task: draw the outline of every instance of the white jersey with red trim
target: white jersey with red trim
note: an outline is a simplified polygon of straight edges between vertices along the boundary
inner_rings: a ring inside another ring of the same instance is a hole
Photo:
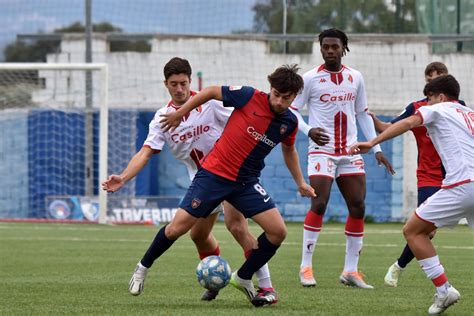
[[[429,136],[441,159],[446,172],[442,187],[447,188],[469,182],[474,180],[474,111],[466,106],[451,102],[446,102],[428,106],[420,107],[416,112],[423,120],[423,125],[427,128]]]
[[[208,154],[221,135],[224,128],[234,108],[224,108],[221,101],[211,100],[192,111],[184,117],[180,125],[172,132],[162,132],[160,121],[163,118],[159,115],[175,111],[180,107],[174,106],[171,102],[165,107],[158,110],[155,115],[149,126],[149,132],[143,146],[148,147],[156,151],[161,151],[166,143],[175,157],[186,165],[190,178],[193,179],[200,165],[200,161]]]
[[[309,138],[309,153],[323,153],[333,155],[347,155],[350,147],[357,142],[357,135],[356,114],[367,110],[367,102],[365,86],[362,74],[356,70],[345,66],[338,72],[331,72],[325,69],[324,64],[317,68],[306,72],[303,77],[304,81],[304,88],[301,94],[297,96],[292,105],[293,110],[302,110],[306,104],[308,108],[309,118],[309,126],[324,128],[331,139],[325,146],[319,146]]]

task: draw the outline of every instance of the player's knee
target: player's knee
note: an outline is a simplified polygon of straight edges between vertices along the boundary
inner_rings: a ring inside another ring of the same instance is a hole
[[[235,237],[243,236],[244,235],[248,233],[245,227],[244,227],[237,222],[226,222],[226,226],[229,231]]]
[[[187,230],[183,228],[176,225],[174,225],[171,223],[167,225],[165,229],[165,234],[167,238],[171,240],[175,240],[177,239],[187,232]]]
[[[411,229],[409,225],[405,224],[402,230],[404,237],[407,242],[413,238],[414,237],[414,233],[412,229]]]
[[[281,245],[285,239],[287,234],[287,230],[285,226],[283,225],[273,230],[272,231],[270,234],[267,233],[269,241],[276,245]]]
[[[204,231],[200,229],[191,229],[190,236],[192,240],[194,243],[198,243],[204,241],[208,238],[209,233]]]
[[[323,215],[325,213],[327,206],[327,205],[326,201],[319,199],[312,199],[311,204],[311,210],[315,212],[315,213],[319,215]]]
[[[349,211],[352,217],[359,219],[360,219],[364,218],[365,214],[365,203],[363,199],[359,200],[356,200],[351,202],[349,207]]]

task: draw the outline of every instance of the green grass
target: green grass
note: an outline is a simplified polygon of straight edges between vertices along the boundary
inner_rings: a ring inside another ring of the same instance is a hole
[[[132,271],[158,230],[155,226],[112,226],[56,224],[0,223],[0,315],[19,314],[49,315],[54,314],[111,314],[115,315],[156,314],[176,315],[183,314],[231,314],[235,315],[272,314],[280,315],[301,314],[336,315],[426,315],[435,289],[414,261],[402,276],[398,289],[383,286],[383,278],[388,266],[394,262],[405,244],[399,224],[367,224],[363,251],[359,266],[376,290],[363,290],[345,287],[337,282],[343,266],[345,246],[344,226],[340,224],[325,224],[314,255],[315,275],[319,285],[314,288],[301,288],[298,276],[301,252],[302,224],[288,223],[288,236],[284,244],[270,263],[271,277],[281,299],[277,305],[256,309],[245,298],[243,294],[230,287],[224,288],[214,302],[203,302],[199,300],[202,290],[195,278],[195,268],[199,261],[194,247],[188,236],[183,237],[152,267],[146,282],[145,291],[139,298],[129,295],[127,288]],[[439,231],[434,241],[450,281],[462,294],[462,300],[447,311],[446,315],[472,315],[474,308],[474,232],[463,225],[452,230],[444,229]],[[228,260],[232,268],[237,269],[243,261],[243,253],[222,224],[218,223],[213,231],[220,241],[221,255]],[[258,235],[259,229],[253,224],[251,229]]]

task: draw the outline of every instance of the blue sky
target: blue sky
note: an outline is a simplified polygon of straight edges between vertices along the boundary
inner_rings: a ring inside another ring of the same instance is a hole
[[[92,17],[94,23],[108,21],[130,33],[151,33],[223,34],[238,30],[251,30],[253,22],[253,14],[252,7],[257,0],[92,0]],[[50,32],[56,28],[67,25],[75,21],[84,21],[84,0],[0,0],[0,50],[3,51],[4,46],[15,39],[17,34],[44,32]]]

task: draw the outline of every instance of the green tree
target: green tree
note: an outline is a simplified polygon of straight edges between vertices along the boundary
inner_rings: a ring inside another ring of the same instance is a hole
[[[376,0],[287,0],[287,34],[316,34],[326,28],[337,27],[347,32],[354,33],[417,33],[417,27],[415,9],[415,0],[394,0],[390,1]],[[283,0],[260,0],[253,6],[254,16],[254,32],[283,33]],[[296,53],[302,48],[311,47],[311,43],[290,42],[290,53],[292,45]]]

